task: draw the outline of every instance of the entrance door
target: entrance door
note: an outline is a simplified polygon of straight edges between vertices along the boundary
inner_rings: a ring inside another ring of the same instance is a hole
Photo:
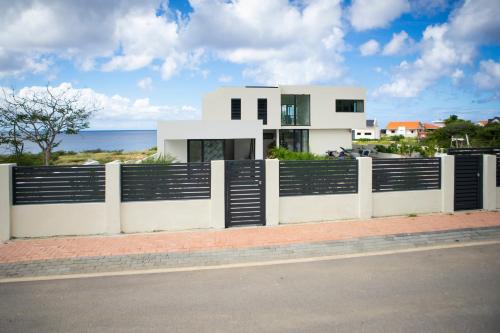
[[[482,155],[455,155],[455,187],[454,202],[455,210],[459,210],[482,209]]]
[[[225,215],[226,227],[253,225],[265,225],[265,165],[263,160],[247,160],[231,161],[225,160]]]

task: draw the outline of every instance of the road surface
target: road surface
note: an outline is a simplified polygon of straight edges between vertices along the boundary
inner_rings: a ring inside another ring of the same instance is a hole
[[[0,332],[126,332],[149,331],[172,332],[426,332],[500,332],[500,244],[477,246],[304,263],[185,272],[43,281],[8,283],[0,284]]]

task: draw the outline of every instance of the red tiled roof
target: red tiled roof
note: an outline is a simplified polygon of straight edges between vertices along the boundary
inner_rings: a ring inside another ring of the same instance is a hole
[[[424,129],[436,129],[440,128],[439,126],[429,123],[424,123]]]
[[[387,124],[387,129],[394,130],[399,128],[397,127],[404,127],[407,129],[419,129],[423,127],[419,121],[395,121],[393,122],[389,122],[388,126]]]

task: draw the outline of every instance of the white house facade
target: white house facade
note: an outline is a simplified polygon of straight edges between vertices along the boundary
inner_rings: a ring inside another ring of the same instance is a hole
[[[378,126],[377,120],[376,119],[370,120],[371,119],[367,120],[366,119],[366,124],[365,128],[361,128],[355,129],[352,130],[353,138],[354,140],[365,139],[376,140],[380,139],[380,129]]]
[[[294,151],[306,151],[323,155],[329,150],[340,150],[340,147],[348,149],[352,147],[352,129],[365,127],[365,96],[366,92],[364,88],[353,88],[314,86],[299,86],[251,87],[225,87],[203,96],[202,120],[176,121],[162,121],[158,123],[157,141],[159,153],[174,155],[180,162],[208,161],[214,159],[260,159],[265,157],[269,148],[276,146],[282,146]]]

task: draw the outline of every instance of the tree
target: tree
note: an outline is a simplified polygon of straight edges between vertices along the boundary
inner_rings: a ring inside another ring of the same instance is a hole
[[[58,146],[62,141],[56,137],[59,134],[76,134],[81,130],[89,127],[89,120],[91,115],[98,110],[95,106],[93,102],[86,102],[82,100],[80,93],[76,92],[70,88],[55,89],[47,85],[44,90],[34,90],[17,94],[13,89],[8,93],[4,91],[3,95],[4,99],[2,109],[2,118],[7,127],[7,133],[15,132],[18,138],[25,141],[30,141],[38,145],[42,151],[45,165],[49,165],[51,158],[52,150]],[[9,141],[12,145],[15,142]]]
[[[457,116],[453,115],[445,120],[445,126],[437,129],[431,132],[428,136],[425,141],[429,146],[437,144],[440,147],[446,148],[450,147],[452,137],[465,137],[467,134],[470,140],[475,136],[479,129],[479,126],[475,125],[471,121],[460,119]]]
[[[10,147],[13,151],[16,161],[20,162],[19,161],[24,149],[24,141],[21,135],[17,121],[16,113],[14,109],[7,104],[0,106],[0,145],[4,145]]]

